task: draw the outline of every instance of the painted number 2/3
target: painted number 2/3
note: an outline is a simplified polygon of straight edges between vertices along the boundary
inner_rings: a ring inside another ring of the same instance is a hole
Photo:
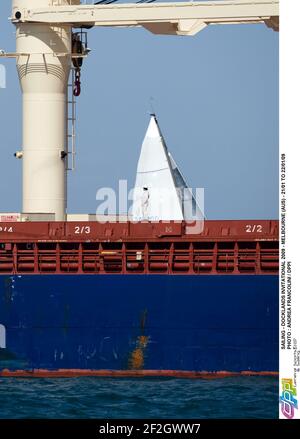
[[[89,226],[85,226],[79,227],[81,226],[76,226],[75,229],[75,234],[90,234],[91,232],[91,228]]]
[[[262,225],[258,224],[259,225],[252,224],[254,225],[246,225],[246,232],[249,233],[262,233]]]

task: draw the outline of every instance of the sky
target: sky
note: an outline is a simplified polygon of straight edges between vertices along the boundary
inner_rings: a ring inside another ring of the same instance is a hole
[[[149,120],[149,113],[153,105],[168,147],[190,186],[205,188],[205,214],[208,219],[278,219],[278,150],[279,146],[278,71],[278,46],[279,34],[262,24],[242,25],[211,26],[193,37],[158,36],[140,28],[116,29],[93,28],[88,34],[88,45],[93,50],[84,64],[82,72],[82,93],[77,102],[77,154],[75,171],[69,173],[68,192],[68,213],[95,213],[99,202],[95,199],[98,189],[105,187],[117,189],[119,180],[127,179],[129,189],[134,185],[137,163],[142,142]],[[14,158],[14,152],[22,147],[22,131],[21,95],[14,60],[0,60],[6,69],[7,82],[5,90],[0,88],[0,212],[21,212],[21,161]],[[9,21],[11,0],[0,0],[0,49],[15,51],[14,27]]]

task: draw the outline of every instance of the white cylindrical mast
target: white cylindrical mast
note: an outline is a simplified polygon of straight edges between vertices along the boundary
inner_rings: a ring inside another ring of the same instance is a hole
[[[71,57],[64,54],[71,54],[72,29],[70,25],[52,26],[48,24],[24,23],[16,23],[16,37],[17,53],[23,53],[17,59],[17,66],[23,97],[23,213],[54,213],[57,221],[65,220],[66,210],[66,138],[67,120],[66,116],[67,86],[71,64]],[[35,7],[43,7],[68,4],[79,4],[81,0],[13,0],[13,17],[19,18],[24,11]]]

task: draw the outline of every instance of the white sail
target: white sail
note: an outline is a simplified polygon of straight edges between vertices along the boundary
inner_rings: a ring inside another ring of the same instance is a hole
[[[176,163],[170,152],[168,152],[174,180],[180,200],[183,214],[184,220],[189,221],[202,221],[205,217],[197,201],[194,196],[191,188],[187,185],[186,181]]]
[[[133,198],[133,202],[131,214],[134,221],[167,221],[174,220],[183,221],[183,213],[181,203],[175,183],[171,165],[166,146],[163,139],[155,116],[151,115],[150,121],[142,146],[137,168],[137,172]]]
[[[151,115],[150,121],[142,146],[137,168],[137,172],[135,186],[133,196],[133,203],[131,211],[131,216],[134,221],[160,221],[164,220],[168,221],[172,220],[201,221],[204,219],[204,215],[171,154],[168,151],[157,121],[155,115]]]

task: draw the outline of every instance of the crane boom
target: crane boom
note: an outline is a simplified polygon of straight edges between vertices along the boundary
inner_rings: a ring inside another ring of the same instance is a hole
[[[16,22],[31,23],[43,23],[64,25],[71,25],[75,27],[86,26],[134,27],[141,26],[156,34],[185,35],[194,35],[207,26],[213,24],[265,23],[270,27],[277,31],[279,30],[279,0],[229,0],[225,1],[183,2],[152,3],[150,4],[84,5],[79,4],[43,7],[36,7],[20,10],[14,10],[12,20]]]

